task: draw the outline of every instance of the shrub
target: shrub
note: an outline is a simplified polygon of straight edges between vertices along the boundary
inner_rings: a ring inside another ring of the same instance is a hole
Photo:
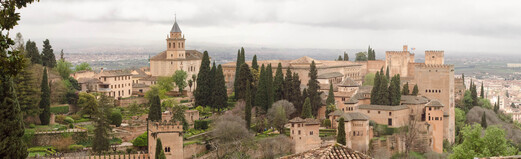
[[[83,145],[79,145],[73,144],[74,145],[69,145],[68,147],[70,151],[75,151],[83,149],[85,147]]]
[[[75,120],[80,120],[81,118],[82,117],[78,114],[77,114],[70,115],[71,118]]]
[[[208,126],[210,122],[209,120],[196,120],[194,123],[194,128],[198,130],[204,130],[208,129]]]
[[[112,125],[116,125],[116,127],[119,127],[121,125],[122,121],[122,115],[120,111],[119,110],[115,110],[111,113],[110,120]]]
[[[66,116],[62,115],[56,115],[55,120],[55,122],[60,123],[64,123],[64,120]]]
[[[36,127],[35,124],[29,124],[29,128],[35,128]]]
[[[69,125],[69,128],[74,128],[74,126],[71,122]]]
[[[65,114],[69,112],[69,106],[59,106],[55,107],[51,107],[50,109],[51,113],[58,114]]]
[[[180,103],[189,103],[191,101],[189,100],[180,100]]]
[[[71,124],[69,123],[74,123],[74,119],[72,119],[72,118],[67,116],[66,118],[65,116],[64,122],[68,123]]]
[[[32,147],[27,149],[28,152],[43,152],[47,154],[52,154],[56,153],[56,151],[54,147],[50,146],[40,146],[38,147]]]
[[[133,140],[131,141],[133,145],[133,146],[138,147],[146,147],[147,145],[147,132],[144,133],[137,137]]]
[[[329,119],[325,119],[323,122],[323,124],[324,126],[329,128],[330,126],[331,128],[331,121]]]

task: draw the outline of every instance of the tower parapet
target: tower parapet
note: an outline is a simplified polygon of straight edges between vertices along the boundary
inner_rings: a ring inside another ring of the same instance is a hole
[[[442,50],[426,50],[425,53],[425,64],[444,64],[444,51]]]

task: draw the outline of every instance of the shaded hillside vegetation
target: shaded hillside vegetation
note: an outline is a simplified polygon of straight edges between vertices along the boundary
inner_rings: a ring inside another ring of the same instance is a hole
[[[521,144],[521,129],[517,128],[513,123],[502,121],[498,116],[493,110],[487,109],[480,107],[475,106],[466,114],[467,124],[480,124],[482,119],[483,112],[485,112],[486,116],[487,125],[489,126],[496,125],[499,127],[504,129],[506,134],[506,139],[511,140],[514,144],[519,145]]]

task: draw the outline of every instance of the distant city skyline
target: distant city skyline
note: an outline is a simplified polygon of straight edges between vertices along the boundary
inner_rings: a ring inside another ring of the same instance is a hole
[[[498,54],[517,54],[521,47],[518,43],[521,36],[521,11],[517,7],[521,5],[520,1],[454,1],[387,1],[383,0],[371,1],[333,1],[323,2],[307,0],[303,1],[275,1],[233,0],[215,1],[207,0],[189,1],[181,0],[177,1],[113,0],[45,0],[21,10],[21,22],[11,33],[21,32],[26,40],[35,40],[40,48],[43,40],[49,38],[56,52],[63,48],[67,52],[109,52],[113,51],[152,52],[164,50],[166,36],[174,22],[174,14],[177,14],[177,20],[187,40],[186,47],[243,47],[272,48],[363,49],[370,45],[378,52],[390,50],[400,50],[403,43],[415,48],[417,53],[426,50],[445,50],[447,54],[455,53]]]

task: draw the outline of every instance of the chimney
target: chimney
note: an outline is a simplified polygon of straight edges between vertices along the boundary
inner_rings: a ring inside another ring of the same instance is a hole
[[[408,46],[407,45],[403,45],[403,51],[408,51]]]

